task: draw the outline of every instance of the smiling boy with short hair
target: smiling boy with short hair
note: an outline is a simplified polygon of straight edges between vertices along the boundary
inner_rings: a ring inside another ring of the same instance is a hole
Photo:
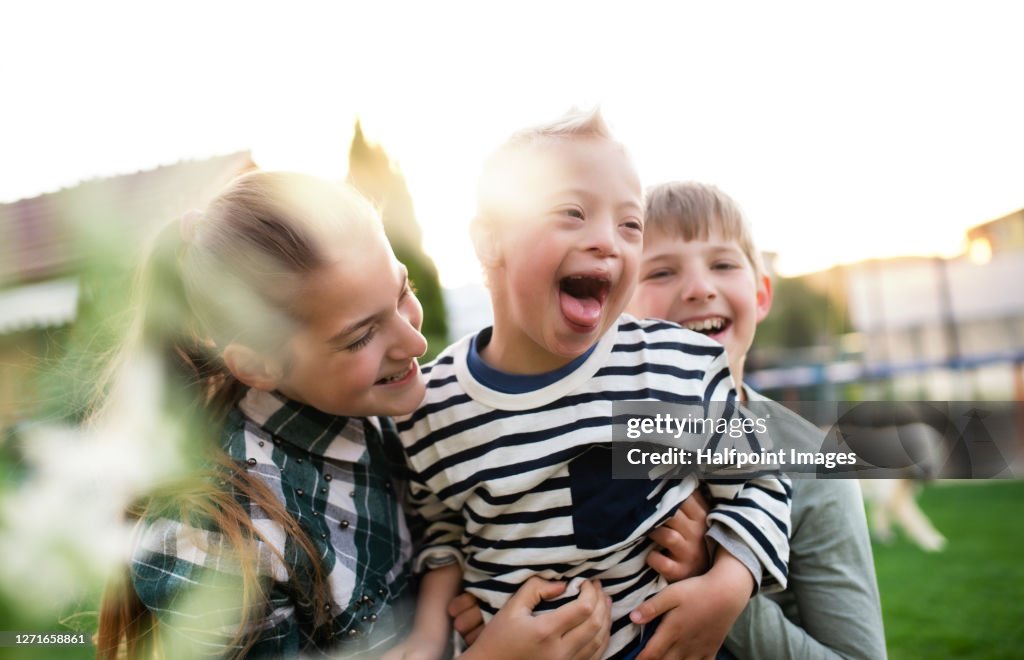
[[[885,640],[871,549],[860,492],[855,479],[795,479],[792,488],[792,572],[787,589],[779,593],[753,599],[730,630],[722,657],[814,657],[885,658]],[[639,282],[628,310],[638,316],[670,320],[706,335],[726,347],[733,378],[741,399],[763,402],[767,399],[743,385],[744,363],[758,324],[769,312],[773,292],[748,226],[735,201],[715,186],[692,182],[669,182],[647,190],[645,242]],[[817,443],[818,429],[803,421],[790,427],[789,443],[800,442],[802,434]]]
[[[731,374],[741,398],[745,359],[752,342],[757,324],[768,315],[772,300],[771,280],[766,274],[760,254],[755,248],[751,232],[734,200],[713,186],[697,182],[659,184],[648,190],[643,267],[635,293],[628,310],[640,317],[654,316],[666,319],[707,336],[724,346],[729,357]],[[691,276],[699,270],[701,277]]]

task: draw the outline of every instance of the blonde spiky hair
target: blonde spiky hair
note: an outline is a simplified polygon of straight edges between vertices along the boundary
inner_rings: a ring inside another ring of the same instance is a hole
[[[602,115],[599,107],[583,110],[574,107],[557,119],[516,131],[492,153],[483,165],[478,183],[477,195],[478,209],[476,221],[491,216],[492,212],[502,207],[507,189],[507,180],[520,168],[529,167],[527,151],[530,147],[541,146],[564,140],[593,139],[616,141]]]
[[[646,190],[645,215],[645,230],[647,234],[657,233],[689,241],[697,239],[707,240],[712,230],[717,230],[725,240],[735,241],[752,266],[758,279],[766,273],[760,253],[755,245],[750,227],[736,202],[728,195],[713,185],[694,182],[670,182],[656,185]]]
[[[552,139],[581,138],[592,137],[613,140],[613,136],[598,107],[587,110],[582,110],[574,107],[562,116],[552,121],[526,128],[513,133],[503,146],[499,148],[499,152],[506,147]]]

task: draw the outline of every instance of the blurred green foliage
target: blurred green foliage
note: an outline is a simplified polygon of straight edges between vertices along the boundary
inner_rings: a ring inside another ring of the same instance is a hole
[[[428,352],[421,362],[426,362],[442,350],[448,343],[448,323],[440,282],[435,264],[422,248],[422,231],[416,219],[412,199],[403,176],[381,146],[368,142],[357,120],[349,154],[349,182],[374,203],[380,211],[386,232],[396,256],[408,269],[410,279],[414,284],[424,311],[422,331],[428,341]]]
[[[437,272],[432,261],[420,251],[416,251],[398,243],[394,248],[397,259],[407,267],[410,279],[416,290],[416,294],[424,310],[422,331],[428,342],[428,352],[420,361],[425,364],[448,345],[448,326],[442,290]]]
[[[846,309],[845,301],[812,285],[803,278],[779,278],[773,280],[774,292],[772,307],[769,314],[758,326],[752,350],[769,347],[780,348],[797,348],[821,345],[832,345],[842,335],[850,331],[851,326]]]
[[[41,361],[38,377],[39,408],[36,412],[36,419],[53,422],[80,423],[97,395],[97,378],[121,343],[130,321],[132,311],[129,306],[132,277],[136,255],[128,250],[129,246],[111,240],[106,246],[97,244],[89,248],[79,273],[80,291],[76,320],[72,326],[48,332],[49,348]]]

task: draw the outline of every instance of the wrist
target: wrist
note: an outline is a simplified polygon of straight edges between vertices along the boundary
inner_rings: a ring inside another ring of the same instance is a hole
[[[415,628],[406,640],[406,645],[411,648],[429,651],[431,655],[439,656],[447,649],[450,633],[450,631],[443,632],[436,629]]]
[[[709,583],[720,593],[729,595],[731,601],[735,595],[735,601],[746,603],[754,592],[756,586],[753,575],[743,562],[724,549],[720,547],[716,553],[714,563],[705,575]]]

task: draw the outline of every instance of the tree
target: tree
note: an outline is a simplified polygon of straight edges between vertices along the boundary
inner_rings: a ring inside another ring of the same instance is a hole
[[[850,325],[845,306],[845,301],[837,296],[834,291],[822,290],[822,286],[815,286],[806,278],[779,278],[775,280],[773,302],[771,311],[758,327],[754,344],[756,348],[800,348],[825,345],[834,345],[840,335],[850,331]]]
[[[440,282],[435,265],[422,248],[422,231],[416,219],[412,199],[403,176],[380,145],[368,142],[357,119],[349,154],[348,182],[375,204],[381,213],[386,234],[399,261],[405,264],[424,309],[423,332],[429,343],[428,355],[435,355],[448,343],[448,324]]]

